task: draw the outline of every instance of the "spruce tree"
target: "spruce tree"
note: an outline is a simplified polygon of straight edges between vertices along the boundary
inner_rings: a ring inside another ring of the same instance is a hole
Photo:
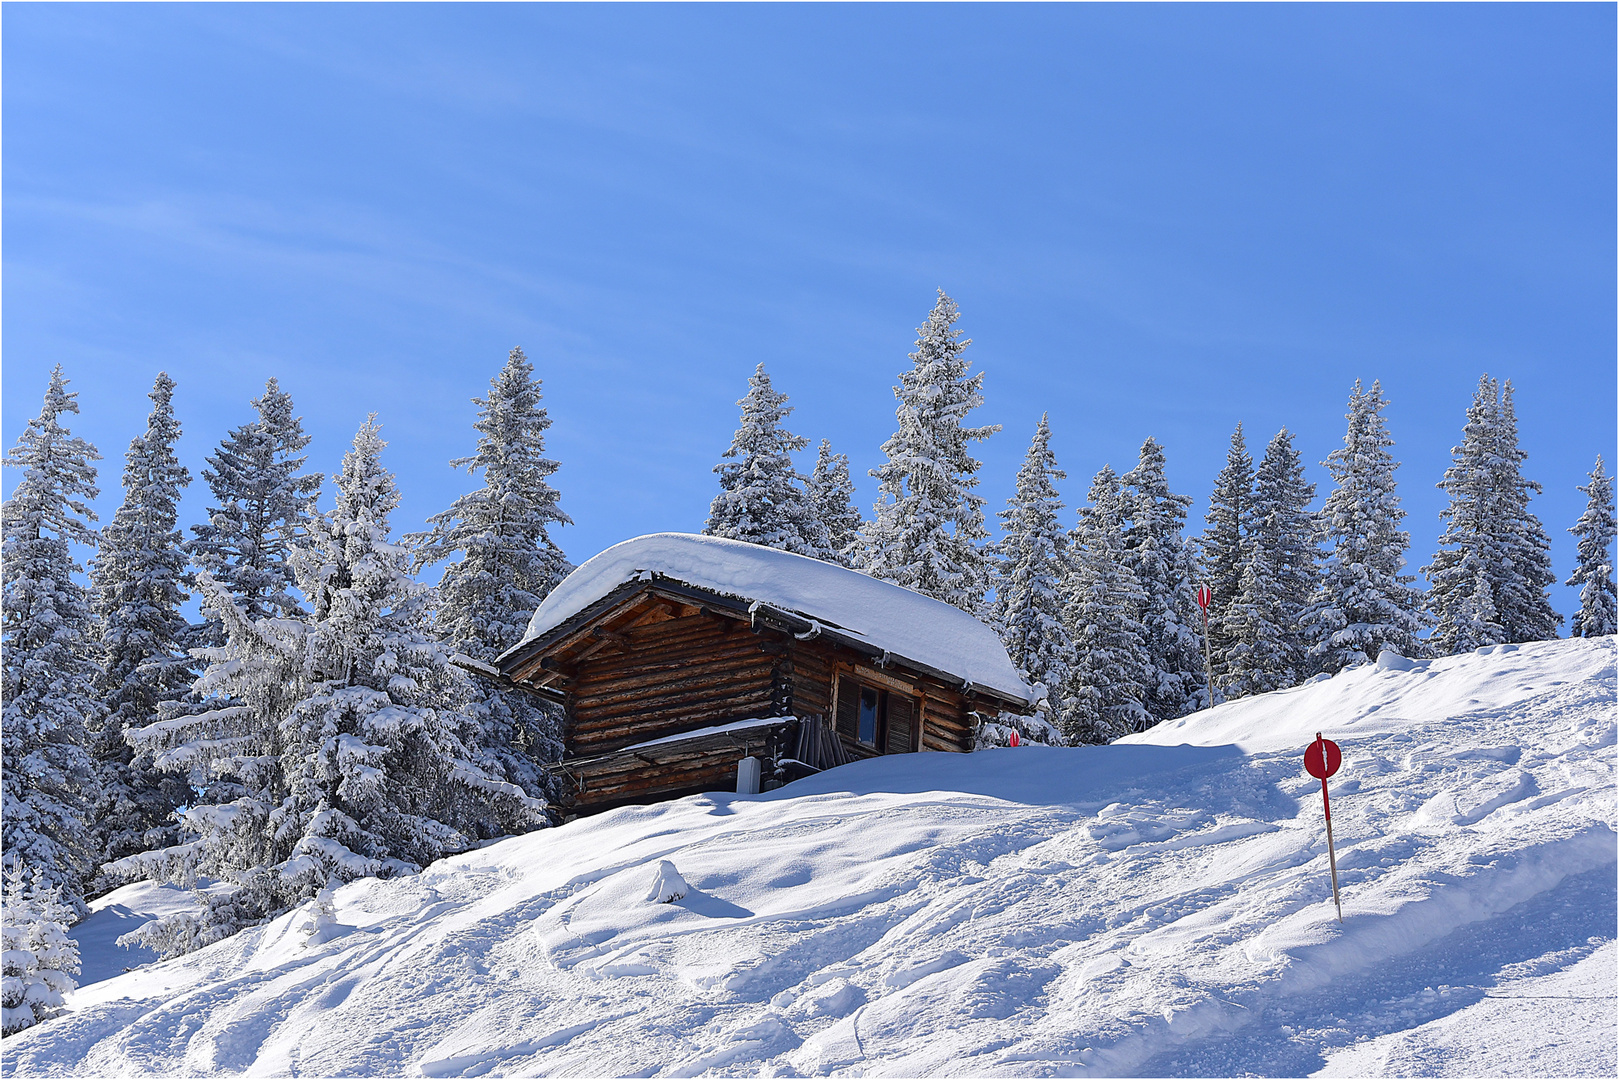
[[[1430,582],[1429,606],[1437,621],[1428,648],[1440,656],[1509,641],[1537,640],[1555,635],[1560,618],[1552,610],[1546,588],[1553,582],[1549,560],[1549,540],[1537,518],[1528,509],[1529,492],[1541,489],[1521,476],[1519,467],[1526,456],[1518,446],[1510,382],[1503,387],[1487,375],[1482,377],[1467,414],[1462,443],[1453,449],[1453,462],[1438,485],[1452,497],[1441,517],[1447,521],[1438,552],[1424,571]],[[1485,595],[1477,596],[1478,582],[1484,581]]]
[[[189,597],[181,585],[187,568],[177,524],[178,499],[191,478],[173,451],[181,432],[172,407],[173,380],[160,372],[150,394],[153,406],[145,433],[133,439],[126,455],[122,504],[102,533],[99,553],[92,566],[96,611],[101,620],[100,670],[95,684],[106,708],[92,743],[102,792],[93,816],[97,852],[104,861],[178,841],[171,814],[190,794],[182,779],[154,772],[149,760],[136,760],[124,736],[125,730],[152,722],[161,702],[182,698],[197,675],[182,645],[188,625],[178,609]]]
[[[817,513],[828,534],[828,542],[832,553],[830,561],[851,567],[857,550],[862,519],[853,501],[855,491],[850,474],[847,454],[832,454],[829,440],[823,439],[819,446],[817,460],[810,478],[809,486]]]
[[[1316,488],[1306,480],[1300,455],[1292,444],[1292,435],[1285,427],[1271,440],[1255,476],[1254,495],[1247,522],[1246,560],[1237,598],[1227,615],[1231,636],[1228,648],[1225,692],[1227,700],[1295,685],[1308,676],[1308,643],[1299,624],[1317,585],[1315,515],[1308,509]]]
[[[1136,614],[1144,608],[1146,599],[1125,558],[1125,495],[1118,475],[1106,465],[1094,478],[1089,494],[1090,506],[1081,510],[1079,524],[1069,537],[1068,574],[1064,584],[1064,621],[1074,656],[1057,694],[1059,726],[1070,745],[1104,743],[1151,726],[1154,720],[1143,703],[1153,671],[1145,644],[1146,630]]]
[[[8,864],[4,872],[3,919],[0,928],[0,964],[3,968],[3,999],[0,1003],[0,1034],[9,1036],[61,1012],[65,995],[76,987],[73,977],[80,971],[78,944],[67,933],[74,911],[63,901],[61,886],[48,886],[41,871],[25,872],[20,865]]]
[[[1441,548],[1423,571],[1430,583],[1428,602],[1437,624],[1428,639],[1428,650],[1442,656],[1504,642],[1506,633],[1497,618],[1481,618],[1481,603],[1494,612],[1492,576],[1498,576],[1505,558],[1497,519],[1504,509],[1494,482],[1498,471],[1494,459],[1499,449],[1499,384],[1485,374],[1467,411],[1462,443],[1452,449],[1453,461],[1438,486],[1449,494],[1452,500],[1439,516],[1448,522],[1440,540]]]
[[[483,487],[457,499],[448,509],[429,518],[430,531],[406,538],[415,544],[415,570],[461,556],[447,567],[434,593],[434,631],[463,653],[486,664],[521,640],[532,611],[574,569],[549,533],[552,527],[572,524],[550,479],[560,466],[545,455],[544,434],[551,424],[532,365],[520,348],[513,348],[502,371],[492,379],[488,398],[475,398],[479,416],[474,426],[479,435],[476,454],[451,461],[451,465],[483,476]],[[485,766],[534,794],[543,790],[544,780],[535,763],[561,760],[560,711],[527,695],[484,685],[469,685],[469,705],[484,726]]]
[[[1321,581],[1303,618],[1312,638],[1311,661],[1316,670],[1333,673],[1351,665],[1375,660],[1384,645],[1409,657],[1420,647],[1417,635],[1426,624],[1423,595],[1409,585],[1415,578],[1402,573],[1410,535],[1398,527],[1405,514],[1395,490],[1394,470],[1398,467],[1388,448],[1394,445],[1382,413],[1387,403],[1376,380],[1368,392],[1358,379],[1351,394],[1344,445],[1324,462],[1336,485],[1325,501],[1319,519],[1322,539],[1331,547],[1322,567]]]
[[[1606,473],[1603,458],[1599,455],[1589,477],[1590,483],[1577,489],[1589,496],[1587,508],[1575,526],[1567,530],[1578,538],[1577,565],[1566,584],[1580,587],[1581,608],[1572,620],[1571,635],[1587,637],[1619,633],[1619,600],[1616,596],[1613,548],[1616,531],[1613,479]]]
[[[220,707],[150,725],[130,736],[137,747],[153,750],[158,764],[210,785],[183,817],[195,842],[129,857],[108,868],[115,874],[190,884],[201,873],[226,884],[202,897],[203,911],[168,916],[137,931],[141,943],[173,956],[279,914],[335,882],[413,872],[434,859],[467,849],[479,840],[538,824],[543,804],[478,767],[479,721],[454,706],[464,696],[449,648],[418,631],[421,588],[409,578],[409,550],[389,541],[388,517],[399,501],[392,475],[380,464],[382,443],[374,418],[361,427],[336,479],[336,507],[317,521],[290,561],[312,611],[301,617],[250,618],[246,608],[207,574],[198,575],[206,603],[222,620],[226,643],[203,651],[210,662],[199,688]]]
[[[1216,683],[1223,687],[1227,681],[1229,652],[1234,642],[1235,632],[1231,625],[1231,610],[1241,594],[1243,573],[1247,563],[1247,531],[1250,523],[1255,481],[1252,457],[1246,449],[1242,426],[1239,422],[1232,436],[1226,465],[1217,477],[1206,517],[1207,528],[1201,539],[1201,566],[1203,581],[1210,589],[1211,601],[1208,613],[1208,630]]]
[[[1063,620],[1063,584],[1067,538],[1058,518],[1062,505],[1054,482],[1065,478],[1050,447],[1050,431],[1047,417],[1043,414],[1016,480],[1015,492],[999,515],[1003,523],[1003,537],[997,546],[999,559],[996,586],[997,621],[1010,659],[1026,682],[1043,686],[1054,699],[1066,682],[1073,659],[1073,646]]]
[[[983,512],[984,499],[975,493],[979,462],[970,456],[967,446],[998,431],[1000,426],[964,427],[967,414],[982,404],[982,372],[969,376],[965,350],[970,343],[954,325],[960,314],[955,302],[940,289],[938,301],[919,332],[910,370],[902,373],[896,392],[898,429],[882,448],[888,460],[870,474],[879,481],[880,491],[873,518],[863,528],[862,568],[872,575],[978,614],[989,586],[989,560],[982,546],[987,537]]]
[[[1124,564],[1130,569],[1144,596],[1138,617],[1142,625],[1149,666],[1143,701],[1155,722],[1180,716],[1208,705],[1200,625],[1201,613],[1196,606],[1195,562],[1181,531],[1192,499],[1170,492],[1165,472],[1165,456],[1162,446],[1150,436],[1141,448],[1137,467],[1121,478],[1125,489],[1123,506],[1130,522],[1125,532]]]
[[[23,475],[2,508],[3,635],[0,639],[0,665],[3,669],[3,769],[0,773],[0,841],[5,865],[39,872],[39,888],[61,887],[68,905],[83,914],[84,879],[94,863],[86,817],[98,793],[87,745],[89,728],[99,720],[101,709],[93,684],[96,675],[94,621],[86,591],[74,578],[81,570],[70,544],[95,545],[97,537],[87,500],[96,498],[96,448],[61,424],[62,415],[79,412],[75,393],[68,392],[60,365],[53,370],[40,415],[32,420],[4,461]]]
[[[1557,580],[1551,566],[1549,537],[1537,516],[1529,508],[1530,495],[1542,492],[1541,484],[1523,477],[1521,467],[1528,455],[1519,446],[1512,382],[1503,382],[1497,416],[1497,445],[1493,486],[1499,494],[1502,508],[1501,532],[1503,561],[1494,584],[1493,602],[1507,639],[1513,643],[1556,639],[1563,618],[1550,606],[1549,589]]]
[[[721,491],[712,502],[705,534],[753,543],[823,560],[832,554],[827,528],[820,518],[809,482],[794,466],[792,454],[805,448],[809,441],[786,430],[780,424],[792,411],[785,394],[775,391],[761,362],[749,380],[749,392],[737,403],[741,408],[740,424],[721,462],[713,470],[719,475]]]
[[[287,559],[310,525],[323,481],[321,473],[300,474],[307,457],[299,453],[310,442],[293,410],[292,398],[271,377],[262,396],[252,402],[258,418],[231,431],[201,472],[218,504],[209,510],[206,523],[192,527],[193,537],[185,547],[192,560],[241,603],[251,620],[274,614],[296,615],[301,609],[289,590],[295,578]],[[207,635],[217,644],[217,627]]]

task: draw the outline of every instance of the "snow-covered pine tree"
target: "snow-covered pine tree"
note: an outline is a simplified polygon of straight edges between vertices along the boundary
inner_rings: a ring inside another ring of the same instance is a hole
[[[513,348],[502,371],[492,379],[488,397],[472,399],[479,408],[477,453],[450,462],[453,467],[483,474],[483,487],[459,498],[446,510],[429,518],[430,531],[406,537],[415,546],[415,570],[462,555],[447,567],[434,593],[434,631],[463,653],[486,664],[522,639],[531,612],[574,569],[550,535],[551,527],[571,524],[549,479],[560,466],[545,455],[544,434],[551,424],[532,365],[521,348]],[[535,795],[544,790],[544,778],[535,763],[560,760],[560,712],[520,693],[469,683],[469,708],[483,721],[485,766]]]
[[[1224,688],[1228,680],[1229,652],[1235,641],[1235,631],[1230,625],[1232,608],[1238,599],[1247,558],[1248,538],[1255,479],[1253,461],[1246,447],[1242,426],[1239,422],[1232,436],[1226,465],[1217,476],[1206,519],[1207,527],[1200,541],[1202,579],[1212,591],[1208,615],[1208,630],[1216,685]]]
[[[1324,463],[1336,484],[1319,514],[1321,537],[1332,547],[1322,566],[1321,582],[1303,618],[1312,638],[1311,661],[1316,670],[1333,673],[1351,665],[1375,660],[1384,645],[1408,657],[1421,647],[1416,635],[1427,623],[1422,594],[1409,586],[1414,577],[1402,573],[1410,535],[1398,527],[1405,514],[1395,490],[1394,470],[1398,467],[1388,449],[1394,444],[1382,413],[1387,404],[1377,380],[1368,392],[1357,379],[1351,395],[1344,446],[1332,452]]]
[[[298,600],[288,591],[295,578],[287,559],[310,525],[323,481],[321,473],[299,474],[308,456],[299,453],[310,441],[294,413],[292,399],[271,377],[262,396],[252,402],[258,419],[232,430],[208,460],[202,475],[219,505],[210,509],[206,523],[192,527],[193,537],[185,546],[190,558],[241,603],[251,619],[299,612]],[[205,636],[217,644],[217,627]]]
[[[1447,523],[1440,539],[1440,549],[1423,571],[1430,583],[1427,603],[1437,622],[1427,642],[1430,652],[1442,656],[1504,642],[1504,630],[1496,618],[1481,619],[1481,602],[1494,610],[1492,575],[1498,574],[1505,557],[1498,534],[1501,497],[1494,484],[1497,475],[1499,384],[1486,374],[1482,377],[1466,415],[1462,443],[1452,449],[1453,459],[1438,486],[1452,497],[1440,516]],[[1483,597],[1479,595],[1478,582],[1483,581]]]
[[[67,933],[74,912],[62,899],[61,887],[46,884],[40,871],[25,872],[20,865],[8,864],[4,873],[3,916],[0,920],[0,964],[3,968],[3,994],[0,998],[0,1034],[10,1036],[60,1012],[65,995],[77,986],[73,977],[80,971],[78,944]]]
[[[1009,657],[1027,683],[1044,687],[1055,704],[1067,679],[1073,660],[1073,646],[1063,619],[1063,580],[1065,576],[1067,537],[1058,518],[1062,505],[1054,482],[1065,478],[1050,447],[1050,430],[1047,416],[1042,416],[1016,479],[1015,492],[999,515],[1003,523],[1003,536],[997,547],[996,606],[999,626]],[[1044,711],[1052,718],[1061,712],[1054,703]]]
[[[1284,427],[1270,442],[1255,476],[1254,496],[1247,525],[1247,559],[1239,586],[1239,594],[1228,615],[1232,638],[1227,663],[1227,700],[1295,685],[1308,675],[1308,646],[1299,621],[1318,583],[1315,515],[1308,509],[1316,488],[1306,480],[1300,455],[1292,443],[1292,434]]]
[[[881,484],[873,520],[864,524],[860,566],[872,575],[946,602],[978,615],[990,584],[982,497],[976,494],[978,462],[968,454],[968,445],[999,431],[999,425],[965,428],[966,414],[981,405],[983,372],[969,376],[965,350],[971,342],[953,327],[960,314],[956,303],[940,289],[938,301],[919,332],[910,370],[903,373],[896,388],[898,430],[882,447],[888,461],[870,473]]]
[[[224,880],[233,887],[208,893],[203,911],[169,916],[137,931],[138,941],[169,956],[189,950],[287,910],[332,882],[410,872],[488,837],[540,823],[543,804],[477,765],[479,722],[453,705],[463,697],[450,648],[419,633],[416,605],[423,590],[408,577],[410,551],[389,541],[388,516],[399,500],[392,475],[380,465],[381,440],[373,417],[362,426],[336,480],[336,506],[319,520],[291,558],[298,588],[312,604],[309,615],[253,618],[207,573],[198,576],[206,602],[224,623],[225,645],[203,651],[211,662],[198,687],[218,708],[157,723],[130,734],[132,743],[155,753],[157,764],[213,785],[182,817],[197,839],[174,848],[131,856],[108,868],[111,873],[190,884],[199,873]]]
[[[1063,617],[1074,654],[1064,682],[1054,689],[1060,729],[1071,745],[1103,743],[1150,726],[1154,721],[1143,704],[1151,666],[1144,642],[1146,632],[1137,615],[1146,599],[1125,559],[1124,492],[1118,475],[1106,465],[1094,478],[1089,494],[1090,506],[1081,510],[1079,523],[1069,538]]]
[[[1529,492],[1540,490],[1539,485],[1522,478],[1519,467],[1526,456],[1518,446],[1510,382],[1503,387],[1486,374],[1482,377],[1467,414],[1462,443],[1453,449],[1453,461],[1438,486],[1451,495],[1450,505],[1440,514],[1447,522],[1438,551],[1424,571],[1430,581],[1429,606],[1438,621],[1427,645],[1440,656],[1500,643],[1554,637],[1561,618],[1552,611],[1546,588],[1553,582],[1549,559],[1549,540],[1537,518],[1528,509]],[[1487,596],[1477,596],[1477,581],[1484,580]],[[1490,619],[1481,615],[1486,608],[1495,613]]]
[[[1619,599],[1616,595],[1613,548],[1616,532],[1613,479],[1606,473],[1603,458],[1599,455],[1589,477],[1590,483],[1577,489],[1588,495],[1588,506],[1576,524],[1568,530],[1578,538],[1576,568],[1565,584],[1580,587],[1581,609],[1572,619],[1571,636],[1599,636],[1619,632]]]
[[[1195,601],[1196,573],[1193,555],[1181,532],[1192,499],[1170,492],[1165,472],[1165,456],[1162,446],[1150,436],[1141,448],[1137,467],[1120,478],[1125,490],[1123,507],[1129,521],[1125,534],[1124,564],[1130,569],[1144,596],[1138,617],[1145,631],[1144,642],[1150,666],[1143,701],[1154,722],[1174,718],[1208,706],[1199,610]]]
[[[40,415],[31,421],[3,462],[23,474],[2,509],[3,627],[0,638],[0,665],[3,669],[3,768],[0,772],[0,842],[5,864],[39,872],[44,888],[60,886],[68,904],[82,915],[85,874],[93,867],[86,817],[97,793],[88,745],[88,728],[99,720],[93,615],[85,589],[74,578],[82,569],[75,559],[70,544],[95,545],[97,537],[87,500],[96,498],[96,449],[60,423],[64,413],[79,412],[75,393],[68,392],[60,365],[53,370]]]
[[[809,487],[818,516],[826,529],[832,555],[830,560],[846,566],[851,565],[858,544],[862,519],[853,501],[855,491],[850,474],[847,454],[832,454],[829,440],[823,439],[819,445],[817,460],[810,478]]]
[[[1540,483],[1524,478],[1520,469],[1528,454],[1520,448],[1512,383],[1507,379],[1502,385],[1497,415],[1497,447],[1493,487],[1500,495],[1502,507],[1501,535],[1503,559],[1494,587],[1493,602],[1507,641],[1514,643],[1555,639],[1563,619],[1551,606],[1549,588],[1557,581],[1550,560],[1550,539],[1538,517],[1529,508],[1530,495],[1542,492]]]
[[[127,728],[144,726],[155,718],[159,703],[182,698],[197,675],[181,643],[188,627],[178,608],[189,596],[181,586],[187,567],[177,523],[178,499],[191,478],[173,451],[181,432],[171,404],[175,382],[160,372],[150,394],[153,406],[145,433],[132,440],[126,455],[122,504],[104,530],[92,570],[95,609],[101,620],[100,670],[95,685],[107,710],[94,731],[93,747],[101,793],[92,816],[95,847],[102,862],[178,842],[172,814],[191,795],[183,779],[154,771],[149,760],[136,759],[123,735]]]
[[[795,468],[791,454],[806,448],[809,440],[792,434],[780,424],[793,411],[786,394],[775,391],[761,362],[749,380],[749,392],[736,403],[741,407],[740,424],[714,472],[719,475],[721,491],[713,500],[704,533],[753,543],[823,560],[832,554],[827,528],[820,518],[809,480]]]

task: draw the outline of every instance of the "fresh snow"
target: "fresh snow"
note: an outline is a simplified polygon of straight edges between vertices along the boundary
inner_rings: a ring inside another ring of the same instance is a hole
[[[652,573],[726,596],[762,603],[822,623],[891,653],[1028,702],[1034,694],[1020,679],[995,631],[957,607],[840,566],[767,547],[711,536],[661,532],[624,541],[588,560],[546,597],[531,617],[523,642],[535,640],[625,583]]]
[[[796,718],[789,716],[779,717],[751,718],[675,734],[631,745],[618,752],[627,752],[665,744],[689,741],[709,736],[786,723]]]
[[[1240,700],[1109,746],[902,755],[856,762],[761,795],[713,794],[609,812],[442,860],[415,876],[342,886],[325,914],[315,902],[192,954],[82,986],[64,1015],[5,1041],[4,1075],[303,1074],[330,1075],[1310,1075],[1614,1075],[1616,911],[1615,656],[1613,638],[1538,643],[1399,666],[1367,664],[1292,690]],[[1334,918],[1318,784],[1302,772],[1302,749],[1318,730],[1341,742],[1345,763],[1331,787],[1345,922]],[[679,877],[687,892],[665,904],[655,899]]]

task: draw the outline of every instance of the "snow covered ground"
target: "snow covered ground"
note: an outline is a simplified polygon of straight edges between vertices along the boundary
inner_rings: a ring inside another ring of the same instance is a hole
[[[1236,702],[1109,747],[912,755],[861,762],[761,796],[712,795],[606,814],[446,860],[405,881],[353,883],[336,893],[336,925],[318,926],[304,909],[173,962],[154,964],[83,986],[67,1015],[5,1042],[4,1074],[595,1075],[1235,1075],[1614,1075],[1616,891],[1614,639],[1544,643],[1420,663],[1384,663],[1262,698]],[[1342,743],[1346,763],[1332,784],[1345,923],[1333,916],[1318,785],[1302,772],[1302,749],[1318,729]],[[684,897],[658,904],[673,877],[687,883]]]

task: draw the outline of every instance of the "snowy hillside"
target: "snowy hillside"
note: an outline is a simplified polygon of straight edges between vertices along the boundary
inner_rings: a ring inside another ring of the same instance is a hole
[[[336,894],[335,922],[304,909],[175,962],[155,964],[81,988],[69,1015],[5,1041],[6,1075],[171,1073],[505,1075],[887,1074],[1088,1075],[1535,1073],[1613,1075],[1616,832],[1614,640],[1541,643],[1417,664],[1366,666],[1301,688],[1231,704],[1114,746],[1071,750],[1026,748],[868,760],[762,796],[715,795],[609,813],[441,862],[414,879],[350,884]],[[1301,771],[1302,748],[1318,729],[1341,741],[1346,761],[1332,788],[1346,923],[1333,918],[1318,786]]]

